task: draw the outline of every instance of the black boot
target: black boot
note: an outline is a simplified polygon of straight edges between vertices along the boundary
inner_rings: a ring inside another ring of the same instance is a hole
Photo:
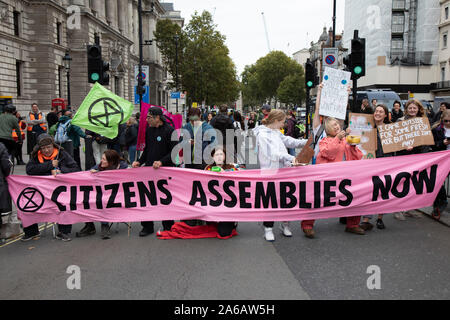
[[[96,231],[94,223],[90,222],[87,222],[84,227],[80,230],[81,231],[76,233],[76,237],[84,237],[88,236],[93,235],[97,232]]]
[[[109,224],[102,224],[101,227],[101,238],[104,239],[110,239],[110,228]]]

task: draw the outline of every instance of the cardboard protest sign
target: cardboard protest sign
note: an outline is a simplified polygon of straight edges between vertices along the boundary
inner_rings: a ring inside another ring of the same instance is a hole
[[[349,127],[351,130],[351,135],[360,136],[361,138],[359,148],[364,154],[364,159],[372,159],[376,158],[377,142],[377,131],[375,128],[374,118],[373,115],[364,114],[350,113],[349,118]]]
[[[390,124],[386,124],[378,127],[379,133],[383,148],[383,153],[390,153],[404,150],[410,147],[415,147],[427,145],[435,145],[429,121],[427,117],[421,118],[417,117],[411,119]]]
[[[315,150],[311,148],[311,144],[313,143],[313,135],[310,135],[308,141],[296,158],[299,163],[305,164],[309,164],[313,158],[315,153],[314,151]]]
[[[323,88],[320,99],[320,115],[323,116],[333,117],[337,119],[346,120],[346,113],[348,102],[348,86],[350,82],[351,73],[327,67],[326,66],[324,73],[323,84]]]

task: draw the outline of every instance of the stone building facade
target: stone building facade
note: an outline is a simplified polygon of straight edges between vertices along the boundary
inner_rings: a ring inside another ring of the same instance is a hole
[[[138,64],[139,58],[138,31],[138,13],[137,0],[0,0],[0,96],[13,96],[14,103],[19,111],[29,111],[32,102],[37,102],[42,110],[50,110],[52,98],[67,98],[67,75],[62,58],[68,52],[72,58],[70,72],[70,87],[72,107],[76,109],[80,105],[92,86],[88,83],[87,68],[87,45],[94,44],[97,37],[102,48],[102,59],[110,63],[110,90],[130,101],[134,101],[134,66]],[[167,77],[165,73],[160,53],[155,44],[144,47],[144,65],[150,65],[150,104],[165,105],[167,101],[164,84]],[[143,40],[152,40],[157,20],[166,13],[158,1],[143,0]]]

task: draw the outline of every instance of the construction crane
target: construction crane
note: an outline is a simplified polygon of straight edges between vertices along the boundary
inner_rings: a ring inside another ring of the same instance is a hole
[[[270,54],[271,50],[269,38],[267,28],[266,22],[264,14],[264,12],[261,13],[262,15],[265,31],[267,42],[269,52]]]

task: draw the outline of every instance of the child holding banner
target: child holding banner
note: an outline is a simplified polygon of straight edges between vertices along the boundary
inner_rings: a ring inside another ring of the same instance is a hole
[[[158,239],[166,240],[169,239],[189,239],[212,238],[217,238],[225,240],[238,235],[236,231],[237,223],[233,222],[206,223],[208,225],[192,226],[185,222],[177,222],[172,227],[170,231],[159,231],[157,234]],[[220,146],[216,146],[211,153],[212,158],[214,159],[214,163],[206,167],[205,170],[219,173],[222,172],[232,172],[239,171],[238,165],[230,164],[226,164],[226,151],[224,147]]]
[[[342,130],[338,120],[329,117],[325,121],[325,132],[327,133],[327,137],[320,142],[319,145],[320,151],[317,158],[317,164],[333,163],[335,162],[346,161],[361,160],[363,156],[362,152],[354,145],[348,144],[345,138],[346,136],[346,132]],[[346,223],[347,225],[346,232],[362,235],[365,234],[364,230],[359,226],[360,216],[355,217],[348,217]],[[315,220],[305,220],[307,221],[302,221],[301,226],[306,237],[312,239],[315,235],[313,228]]]
[[[270,169],[279,169],[298,165],[296,158],[288,153],[287,148],[297,148],[304,147],[308,141],[304,139],[297,140],[291,137],[285,136],[279,130],[285,126],[286,114],[280,110],[272,110],[266,119],[262,120],[262,125],[255,130],[255,134],[257,139],[258,155],[261,170]],[[273,231],[274,222],[264,222],[265,232],[264,236],[267,241],[271,242],[275,241],[275,237]],[[292,237],[292,233],[289,228],[289,223],[286,222],[279,225],[283,235],[287,237]]]

